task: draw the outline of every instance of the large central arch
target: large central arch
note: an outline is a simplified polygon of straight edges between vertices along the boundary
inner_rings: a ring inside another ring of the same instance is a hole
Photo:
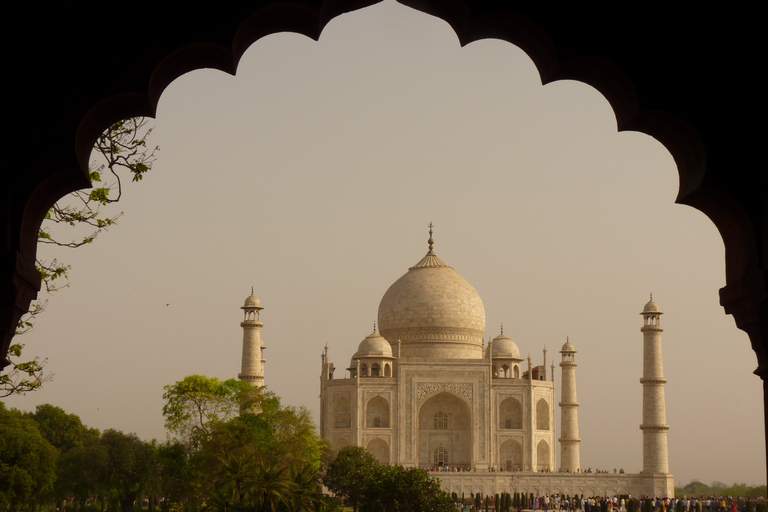
[[[464,400],[449,392],[443,391],[425,400],[419,409],[417,442],[418,450],[418,463],[420,467],[431,466],[446,466],[469,467],[472,463],[472,446],[473,439],[471,410]]]

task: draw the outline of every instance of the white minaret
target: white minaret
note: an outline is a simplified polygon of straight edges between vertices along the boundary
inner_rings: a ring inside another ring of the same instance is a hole
[[[251,295],[246,299],[243,307],[241,308],[244,312],[244,320],[240,324],[243,329],[242,367],[238,379],[249,382],[254,385],[260,386],[264,386],[264,366],[265,360],[263,356],[264,347],[261,340],[260,334],[263,323],[260,322],[260,311],[263,309],[258,298],[254,295],[252,290]]]
[[[560,363],[562,377],[561,392],[561,401],[559,405],[561,409],[561,437],[559,441],[561,445],[561,462],[560,467],[562,471],[577,472],[580,467],[580,443],[577,412],[579,404],[577,400],[576,383],[576,376],[575,347],[567,340],[560,352],[562,359]]]
[[[643,422],[640,428],[643,433],[643,474],[669,473],[667,434],[669,427],[666,422],[666,414],[664,386],[666,381],[663,375],[663,367],[661,337],[663,329],[660,325],[660,317],[662,313],[659,307],[652,299],[652,294],[651,299],[645,306],[642,313],[643,319],[643,325],[641,329],[644,343],[643,358],[643,376],[640,381],[643,387]]]

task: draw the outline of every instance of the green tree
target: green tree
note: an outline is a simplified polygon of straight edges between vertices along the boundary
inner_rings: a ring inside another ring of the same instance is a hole
[[[32,508],[34,504],[52,492],[55,477],[57,453],[55,448],[40,435],[35,422],[22,416],[17,410],[7,410],[0,401],[0,476],[0,509],[16,510],[20,508]]]
[[[360,504],[360,512],[450,512],[454,506],[449,494],[441,489],[438,480],[430,477],[428,473],[419,469],[406,469],[401,466],[375,465],[373,476],[363,484],[363,494]]]
[[[56,468],[55,496],[58,503],[72,498],[76,511],[79,505],[81,509],[89,497],[102,494],[105,489],[105,483],[108,465],[108,456],[107,449],[97,439],[71,449],[61,455]]]
[[[234,417],[242,411],[260,407],[262,396],[260,390],[245,382],[233,379],[224,381],[214,378],[197,375],[190,375],[172,385],[165,386],[163,411],[166,429],[190,448],[195,448],[211,435],[215,426]]]
[[[328,507],[327,500],[320,498],[318,473],[321,459],[327,450],[325,442],[317,434],[310,414],[303,408],[283,407],[277,397],[262,387],[254,387],[247,383],[233,380],[225,381],[193,374],[166,388],[164,413],[168,430],[183,441],[167,455],[173,454],[174,468],[182,468],[178,446],[183,446],[186,463],[184,470],[193,501],[203,505],[203,496],[210,496],[204,507],[211,512],[273,510],[307,510],[311,507]]]
[[[347,446],[340,449],[335,459],[330,463],[322,480],[324,485],[338,497],[344,499],[357,511],[364,493],[364,489],[373,480],[378,463],[373,455],[363,448],[358,446]]]
[[[106,463],[103,486],[107,495],[119,501],[122,512],[131,512],[135,501],[145,490],[150,480],[152,472],[155,466],[156,450],[152,444],[144,442],[134,434],[125,434],[119,431],[109,429],[102,434],[100,443],[106,450]]]
[[[290,480],[286,478],[287,467],[281,465],[276,461],[267,462],[261,461],[259,465],[258,469],[255,475],[254,483],[252,492],[255,499],[257,510],[275,512],[283,505],[291,500],[292,488]]]
[[[99,445],[100,433],[95,429],[90,429],[85,426],[77,415],[67,413],[61,408],[48,404],[38,405],[34,413],[25,413],[25,417],[34,420],[40,433],[58,452],[58,463],[56,469],[56,479],[54,487],[54,494],[59,503],[65,499],[75,499],[75,509],[78,504],[83,504],[86,498],[97,492],[101,478],[99,474],[103,466],[103,451]]]
[[[59,407],[48,404],[37,405],[35,412],[28,416],[37,423],[41,435],[63,454],[75,448],[81,447],[88,443],[97,442],[100,436],[98,430],[86,428],[77,414],[69,414]]]
[[[191,501],[195,494],[195,473],[193,465],[187,453],[186,447],[179,442],[170,440],[157,447],[157,468],[155,477],[158,482],[156,484],[164,498],[162,505],[163,511],[180,508],[182,503]]]

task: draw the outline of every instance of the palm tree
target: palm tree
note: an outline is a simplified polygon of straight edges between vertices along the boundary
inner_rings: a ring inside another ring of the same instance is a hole
[[[257,510],[273,512],[277,512],[280,506],[289,503],[293,492],[293,482],[283,476],[288,468],[284,466],[280,467],[276,462],[265,464],[263,461],[258,464],[253,483],[252,490],[255,505]]]
[[[299,469],[295,467],[290,467],[290,479],[292,490],[291,495],[286,502],[286,512],[304,512],[310,510],[314,502],[322,498],[322,494],[319,490],[317,469],[309,465],[305,465]]]
[[[254,478],[255,467],[251,460],[253,456],[251,454],[244,459],[237,458],[229,453],[226,458],[218,457],[217,458],[221,465],[218,480],[219,485],[232,486],[231,502],[244,502],[246,491],[249,489]]]

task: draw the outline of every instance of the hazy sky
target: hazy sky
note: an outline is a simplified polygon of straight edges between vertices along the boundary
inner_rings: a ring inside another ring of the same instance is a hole
[[[486,339],[498,335],[500,326],[539,365],[545,345],[551,362],[568,335],[576,350],[582,466],[636,472],[642,468],[641,407],[642,342],[640,313],[651,292],[662,309],[670,468],[680,486],[692,480],[765,483],[765,467],[761,384],[748,338],[718,304],[718,289],[724,285],[724,244],[711,221],[693,208],[674,204],[679,181],[672,157],[656,140],[635,132],[617,132],[614,114],[605,98],[584,83],[565,81],[542,86],[535,66],[521,50],[501,40],[483,40],[461,48],[451,27],[439,20],[390,1],[333,19],[317,42],[297,34],[274,34],[255,43],[242,59],[236,77],[208,69],[181,76],[163,94],[151,142],[162,147],[155,167],[142,183],[127,185],[118,210],[126,212],[117,225],[90,246],[69,252],[40,249],[43,258],[57,257],[72,265],[70,287],[49,298],[48,310],[24,340],[28,355],[46,356],[56,379],[37,392],[5,400],[8,406],[32,410],[39,403],[52,403],[80,416],[88,426],[135,432],[143,438],[165,439],[161,412],[163,387],[193,373],[231,379],[240,371],[242,303],[253,287],[263,306],[267,386],[290,405],[305,405],[318,417],[320,356],[326,342],[336,368],[343,369],[376,320],[379,301],[388,287],[427,252],[427,223],[435,222],[435,252],[478,290],[487,310]]]

